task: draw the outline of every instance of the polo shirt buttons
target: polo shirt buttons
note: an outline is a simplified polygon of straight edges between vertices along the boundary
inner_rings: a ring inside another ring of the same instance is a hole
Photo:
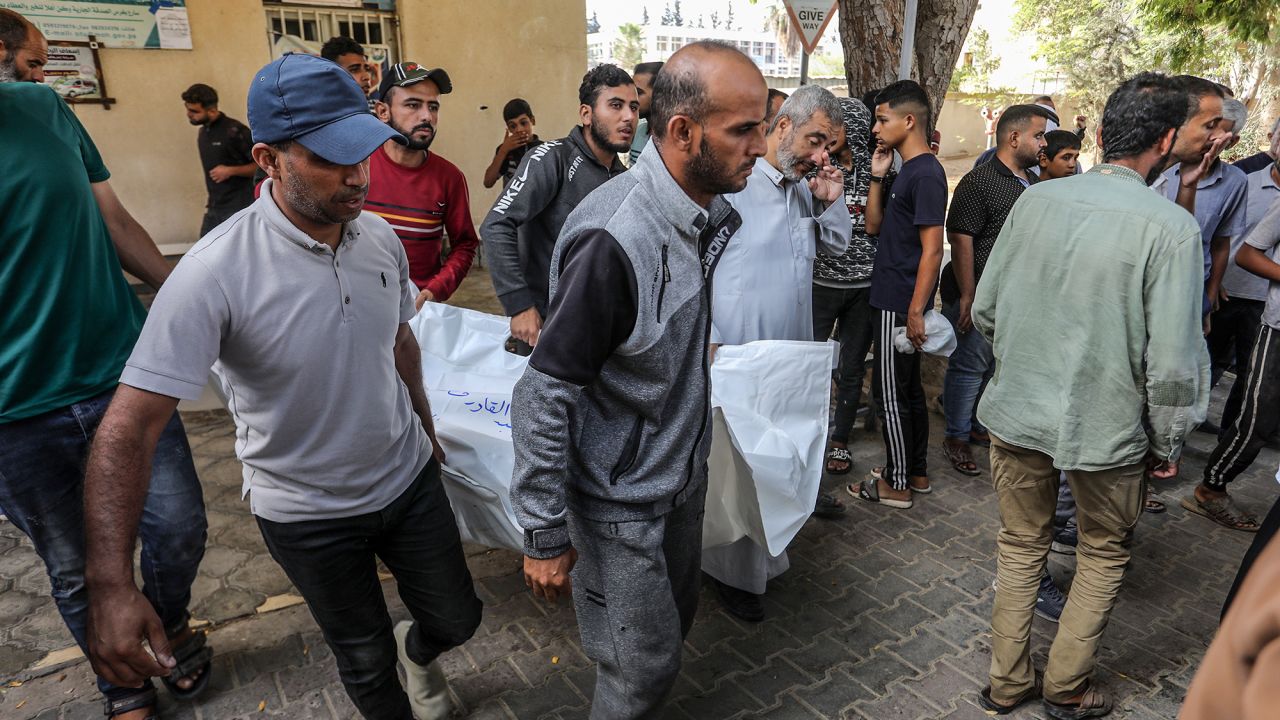
[[[351,299],[349,295],[344,297],[344,303],[346,304],[350,304]]]

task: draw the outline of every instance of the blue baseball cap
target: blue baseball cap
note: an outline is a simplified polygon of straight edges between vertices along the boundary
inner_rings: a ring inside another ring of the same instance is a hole
[[[389,139],[405,145],[405,138],[370,113],[366,97],[354,79],[336,63],[312,55],[287,53],[257,71],[248,95],[248,117],[253,141],[269,144],[292,140],[298,142],[325,160],[340,165],[354,165],[363,161]]]

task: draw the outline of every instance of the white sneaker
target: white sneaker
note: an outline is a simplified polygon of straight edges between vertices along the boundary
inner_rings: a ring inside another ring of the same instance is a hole
[[[406,655],[406,637],[413,623],[407,620],[399,622],[393,629],[399,659],[405,671],[407,684],[406,690],[413,713],[420,720],[442,720],[449,717],[452,709],[446,678],[437,659],[424,666],[414,662]]]

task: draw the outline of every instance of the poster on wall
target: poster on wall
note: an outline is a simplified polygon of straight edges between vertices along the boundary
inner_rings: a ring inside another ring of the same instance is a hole
[[[52,42],[49,47],[48,61],[44,68],[44,84],[49,85],[65,100],[73,102],[102,101],[104,97],[101,76],[93,50],[88,43]]]
[[[185,0],[5,0],[4,6],[20,13],[37,25],[49,40],[84,41],[92,34],[104,48],[119,48],[192,49],[191,34]]]

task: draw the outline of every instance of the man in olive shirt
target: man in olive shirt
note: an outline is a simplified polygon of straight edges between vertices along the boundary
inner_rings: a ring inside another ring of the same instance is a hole
[[[1166,76],[1145,72],[1124,83],[1106,102],[1101,134],[1105,161],[1084,174],[1030,187],[1014,205],[978,285],[972,311],[973,325],[991,340],[998,370],[985,391],[977,414],[992,436],[991,465],[1002,519],[997,544],[997,588],[992,617],[991,685],[981,694],[983,707],[998,712],[1039,696],[1029,650],[1031,619],[1051,540],[1060,469],[1077,501],[1079,529],[1078,568],[1043,675],[1044,708],[1051,718],[1093,717],[1109,713],[1111,701],[1091,682],[1097,650],[1128,561],[1133,529],[1142,510],[1147,465],[1154,466],[1153,476],[1165,476],[1179,456],[1185,435],[1204,418],[1208,399],[1208,359],[1200,327],[1203,263],[1199,229],[1192,216],[1146,187],[1165,166],[1177,130],[1189,112],[1186,95]]]

